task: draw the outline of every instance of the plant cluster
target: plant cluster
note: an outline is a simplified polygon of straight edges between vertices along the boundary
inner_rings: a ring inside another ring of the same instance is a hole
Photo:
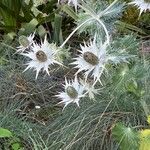
[[[118,29],[118,25],[121,27],[123,23],[121,18],[128,6],[136,5],[140,9],[139,18],[148,11],[150,10],[150,0],[137,0],[127,3],[116,0],[108,2],[104,0],[58,0],[41,1],[31,0],[15,0],[14,3],[5,0],[0,1],[0,13],[3,14],[0,23],[4,34],[1,46],[8,49],[4,53],[2,49],[0,52],[6,54],[5,59],[1,59],[0,88],[1,95],[0,96],[1,112],[0,117],[1,118],[0,125],[4,128],[0,128],[0,138],[6,140],[9,144],[3,144],[3,148],[12,148],[15,150],[29,149],[42,150],[76,150],[81,149],[85,150],[96,149],[104,149],[108,150],[113,149],[130,150],[148,150],[150,141],[149,118],[150,113],[149,102],[149,81],[150,76],[149,57],[147,54],[149,46],[149,42],[143,42],[142,47],[134,34],[122,34]],[[10,131],[20,124],[14,135]],[[6,42],[15,44],[10,47]],[[133,29],[139,32],[144,33],[136,28]],[[5,42],[3,41],[9,37],[9,41]],[[11,49],[16,52],[6,52]],[[9,85],[9,95],[6,90]],[[36,71],[35,75],[29,70]],[[4,9],[9,7],[9,12]],[[26,66],[23,73],[20,72]],[[52,32],[48,32],[49,27]],[[68,16],[72,17],[69,21]],[[68,33],[71,29],[74,31]],[[25,63],[22,67],[19,65]],[[75,103],[77,107],[71,104]],[[24,145],[23,141],[28,143]],[[75,21],[75,26],[72,22]],[[67,23],[64,26],[63,22]],[[138,50],[141,46],[141,51]],[[10,129],[9,132],[6,128]],[[6,101],[3,101],[4,97]]]

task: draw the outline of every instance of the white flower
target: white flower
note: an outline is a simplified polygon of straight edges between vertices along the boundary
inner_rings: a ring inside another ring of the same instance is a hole
[[[135,0],[133,1],[128,4],[132,4],[136,6],[140,9],[140,14],[141,16],[142,12],[146,12],[146,10],[150,11],[150,0]]]
[[[99,94],[100,89],[96,89],[95,86],[95,84],[91,83],[86,81],[86,82],[82,80],[81,79],[81,83],[84,87],[86,91],[86,95],[87,93],[90,99],[94,99],[94,95]]]
[[[86,45],[85,42],[83,47],[81,44],[81,52],[80,50],[81,55],[79,57],[75,58],[74,57],[75,61],[71,64],[76,65],[74,68],[78,68],[78,71],[75,73],[78,74],[80,72],[84,71],[85,78],[87,81],[87,78],[90,74],[93,78],[94,76],[94,81],[97,82],[97,81],[101,82],[100,79],[100,78],[102,74],[105,69],[105,65],[107,61],[106,50],[107,45],[105,42],[104,44],[100,43],[100,45],[98,48],[96,44],[95,37],[92,43],[92,40],[89,45]]]
[[[65,79],[65,83],[64,87],[65,91],[63,92],[61,92],[57,95],[55,96],[57,97],[61,99],[62,99],[62,101],[58,103],[61,104],[59,103],[64,103],[64,109],[68,104],[72,103],[76,103],[79,108],[79,102],[82,97],[85,97],[85,93],[84,92],[85,90],[83,85],[79,83],[78,79],[77,78],[76,76],[75,79],[70,81],[67,81],[67,79]]]
[[[78,0],[68,0],[68,4],[73,4],[74,5],[76,10],[77,10],[77,8]],[[60,1],[63,2],[65,2],[65,0],[58,0],[58,3],[60,3]]]
[[[27,37],[23,35],[19,37],[19,43],[21,45],[16,48],[18,49],[17,52],[23,52],[27,49],[30,48],[30,47],[33,43],[34,41],[33,40],[35,35],[35,31],[33,34],[31,34]]]
[[[57,50],[55,49],[53,49],[53,44],[49,44],[45,36],[44,42],[41,43],[41,45],[39,45],[35,43],[34,42],[32,47],[31,45],[31,51],[30,51],[26,53],[23,53],[21,54],[28,57],[32,60],[27,63],[28,66],[27,67],[24,71],[25,71],[32,68],[35,70],[36,70],[36,80],[41,69],[43,69],[43,71],[46,71],[49,76],[49,65],[51,65],[55,63],[61,65],[62,65],[61,63],[56,60]]]

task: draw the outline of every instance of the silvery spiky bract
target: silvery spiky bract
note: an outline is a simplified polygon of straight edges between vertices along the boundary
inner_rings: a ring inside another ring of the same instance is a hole
[[[76,58],[73,59],[76,60],[72,63],[70,63],[76,66],[73,68],[77,68],[78,70],[76,73],[76,75],[81,72],[83,72],[85,76],[85,80],[87,80],[88,76],[94,77],[93,78],[95,82],[94,81],[94,85],[97,81],[101,82],[100,78],[101,78],[102,73],[106,70],[106,64],[111,63],[117,64],[121,62],[129,62],[125,59],[127,59],[131,56],[120,54],[109,54],[107,48],[108,50],[108,43],[106,42],[98,41],[100,42],[96,43],[96,36],[95,36],[92,42],[91,40],[89,44],[84,43],[84,47],[83,45],[80,45],[81,49],[79,52],[82,53]]]
[[[20,46],[17,47],[17,52],[23,52],[27,49],[30,48],[30,47],[33,43],[34,41],[33,40],[35,35],[35,31],[33,34],[31,34],[28,36],[27,37],[23,35],[19,37],[19,42]]]
[[[63,85],[64,87],[64,92],[61,92],[57,95],[55,96],[61,99],[62,101],[58,103],[63,103],[64,105],[64,109],[68,104],[72,103],[76,103],[79,108],[79,102],[82,97],[85,97],[85,93],[84,92],[85,90],[83,85],[79,83],[78,79],[77,78],[76,76],[74,80],[69,80],[65,79],[65,85]]]
[[[136,6],[137,6],[140,11],[140,15],[143,13],[141,12],[146,12],[147,10],[150,11],[150,1],[148,0],[134,0],[128,4],[132,4]]]
[[[99,94],[100,90],[100,89],[95,88],[95,84],[94,83],[82,80],[80,80],[81,84],[84,86],[86,93],[90,99],[95,99],[95,95],[98,94]]]
[[[106,49],[107,45],[106,43],[102,44],[101,42],[99,47],[97,47],[96,43],[96,39],[95,37],[93,41],[91,41],[87,46],[85,42],[84,45],[85,46],[80,45],[81,49],[80,51],[81,55],[80,54],[77,58],[73,58],[76,60],[71,64],[76,65],[75,68],[76,68],[79,70],[75,73],[78,74],[80,72],[84,71],[85,78],[87,79],[87,77],[91,74],[92,77],[94,77],[94,81],[100,81],[100,78],[105,68],[105,65],[107,61],[106,53]]]
[[[41,43],[41,45],[39,45],[35,43],[34,42],[32,47],[31,45],[31,51],[30,51],[26,53],[22,53],[22,55],[29,57],[31,60],[26,64],[28,65],[26,69],[23,71],[29,70],[27,69],[32,69],[36,70],[36,80],[37,78],[39,73],[43,68],[43,71],[46,71],[49,76],[49,65],[51,65],[55,63],[61,65],[62,65],[61,63],[56,60],[57,54],[57,49],[55,49],[53,48],[53,44],[49,44],[46,37],[45,36],[44,42]]]

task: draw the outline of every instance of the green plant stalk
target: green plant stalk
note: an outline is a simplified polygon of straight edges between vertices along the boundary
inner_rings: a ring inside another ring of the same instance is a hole
[[[93,20],[93,18],[91,18],[87,20],[80,25],[74,30],[73,29],[73,33],[72,31],[71,33],[67,38],[62,44],[60,47],[60,48],[64,47],[64,46],[67,42],[74,34],[76,31],[86,23],[89,21]]]

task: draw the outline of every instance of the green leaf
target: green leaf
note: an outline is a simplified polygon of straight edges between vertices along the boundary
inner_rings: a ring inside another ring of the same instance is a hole
[[[61,30],[62,20],[62,19],[61,15],[57,14],[55,14],[54,25],[54,41],[57,43],[59,43],[60,40],[59,39]]]
[[[132,78],[128,80],[125,84],[126,90],[129,92],[133,93],[137,96],[140,97],[142,93],[141,94],[142,90],[141,92],[142,89],[138,86],[138,84],[134,78]]]
[[[62,8],[63,11],[65,12],[71,17],[75,20],[79,19],[78,18],[76,14],[70,6],[66,5],[65,4]]]
[[[119,30],[124,32],[125,30],[137,32],[137,33],[146,35],[146,33],[141,29],[131,24],[125,23],[127,22],[117,21],[116,24],[119,29]]]
[[[3,128],[0,128],[0,138],[11,137],[12,137],[12,133],[8,130]]]
[[[112,132],[113,137],[115,138],[118,143],[120,150],[137,150],[139,145],[138,144],[138,139],[139,141],[138,134],[138,133],[131,128],[129,127],[127,127],[120,123],[117,123],[113,129]]]
[[[20,143],[14,143],[11,145],[12,149],[13,150],[20,150],[20,147],[21,149]]]
[[[16,21],[19,17],[19,15],[21,7],[21,0],[12,0],[14,1],[6,0],[1,0],[0,5],[0,13],[2,16],[3,20],[6,26],[7,25],[15,25],[16,23]]]
[[[40,37],[45,37],[43,36],[47,33],[45,29],[42,25],[40,25],[37,30],[38,33]]]
[[[27,5],[24,1],[22,4],[22,10],[25,18],[27,22],[31,21],[34,16],[31,10],[31,9],[33,5],[33,3],[30,3],[33,1],[31,0],[30,1],[29,5]]]
[[[34,18],[28,23],[22,24],[22,28],[20,29],[19,34],[20,35],[25,34],[23,35],[28,35],[34,32],[36,28],[36,27],[38,24],[38,22],[36,18]]]

